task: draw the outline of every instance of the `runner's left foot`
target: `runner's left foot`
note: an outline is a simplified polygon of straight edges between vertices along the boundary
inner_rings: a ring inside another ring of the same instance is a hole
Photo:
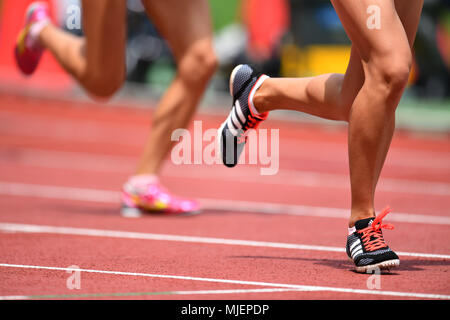
[[[163,214],[167,215],[180,214],[194,214],[199,212],[200,208],[198,203],[194,200],[180,198],[170,194],[168,190],[162,186],[156,177],[152,177],[151,179],[134,179],[132,178],[124,184],[122,192],[122,215],[130,217],[136,217],[142,214]]]
[[[30,4],[27,10],[25,18],[25,26],[21,31],[18,37],[15,48],[15,58],[18,66],[22,73],[26,75],[31,75],[35,70],[41,58],[44,48],[39,43],[37,38],[41,30],[50,22],[50,18],[47,4],[42,2],[35,2]]]
[[[230,93],[233,98],[233,105],[230,114],[218,130],[219,150],[223,164],[228,167],[234,167],[238,162],[245,145],[247,138],[246,134],[249,129],[256,129],[260,123],[268,117],[268,112],[260,114],[256,111],[252,100],[254,94],[268,76],[258,72],[248,65],[238,65],[233,70],[230,77]]]
[[[399,258],[396,253],[389,248],[385,242],[381,229],[393,229],[394,227],[389,224],[382,224],[382,220],[391,210],[387,208],[375,218],[370,218],[359,220],[355,223],[355,230],[352,234],[348,235],[346,249],[348,257],[354,261],[357,272],[364,273],[368,273],[378,269],[380,270],[393,268],[399,266],[400,262]]]

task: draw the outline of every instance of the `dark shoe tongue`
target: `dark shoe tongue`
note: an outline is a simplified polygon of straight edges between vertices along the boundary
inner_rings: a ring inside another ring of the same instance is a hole
[[[365,228],[368,227],[375,218],[373,216],[372,218],[368,218],[356,221],[355,224],[355,226],[356,230],[360,230]]]

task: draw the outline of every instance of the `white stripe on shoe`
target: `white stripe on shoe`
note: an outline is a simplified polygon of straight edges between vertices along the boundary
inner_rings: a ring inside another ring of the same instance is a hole
[[[234,124],[232,122],[231,118],[231,114],[230,114],[227,119],[228,128],[233,135],[236,136],[238,135],[238,133],[234,126]]]
[[[359,250],[363,249],[362,248],[361,244],[360,244],[355,247],[350,251],[352,255]]]
[[[233,107],[233,109],[230,114],[232,122],[233,122],[235,128],[237,129],[241,129],[242,127],[241,123],[239,121],[236,116],[235,107]]]
[[[354,259],[359,255],[363,253],[362,248],[363,247],[357,247],[357,251],[356,249],[354,253],[352,253],[352,259]]]
[[[358,239],[357,240],[356,239],[350,247],[349,250],[351,253],[355,247],[355,246],[360,245],[361,245],[361,241]]]

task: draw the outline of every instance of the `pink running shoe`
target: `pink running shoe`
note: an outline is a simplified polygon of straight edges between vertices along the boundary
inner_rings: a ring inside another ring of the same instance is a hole
[[[37,39],[38,33],[50,20],[48,5],[42,2],[33,2],[27,9],[25,20],[25,26],[21,31],[18,37],[15,48],[15,56],[17,64],[23,74],[30,75],[34,72],[41,58],[44,48],[38,43]]]
[[[129,217],[137,217],[144,213],[155,214],[173,215],[182,214],[194,214],[199,213],[200,207],[197,201],[193,200],[183,199],[172,195],[161,185],[157,179],[155,179],[144,184],[134,184],[129,181],[123,186],[122,195],[122,215]]]

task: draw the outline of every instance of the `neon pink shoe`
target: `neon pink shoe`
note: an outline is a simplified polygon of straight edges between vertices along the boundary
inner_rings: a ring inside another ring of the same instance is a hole
[[[196,200],[183,199],[170,194],[157,180],[138,187],[129,182],[125,183],[122,192],[122,216],[133,217],[139,216],[143,213],[172,215],[181,214],[194,214],[199,213],[200,207]]]
[[[15,48],[15,56],[18,67],[25,75],[29,75],[34,72],[41,58],[44,48],[38,43],[37,39],[36,31],[42,29],[50,20],[48,5],[42,2],[32,2],[27,9],[25,20],[25,26],[21,31],[18,37]]]

